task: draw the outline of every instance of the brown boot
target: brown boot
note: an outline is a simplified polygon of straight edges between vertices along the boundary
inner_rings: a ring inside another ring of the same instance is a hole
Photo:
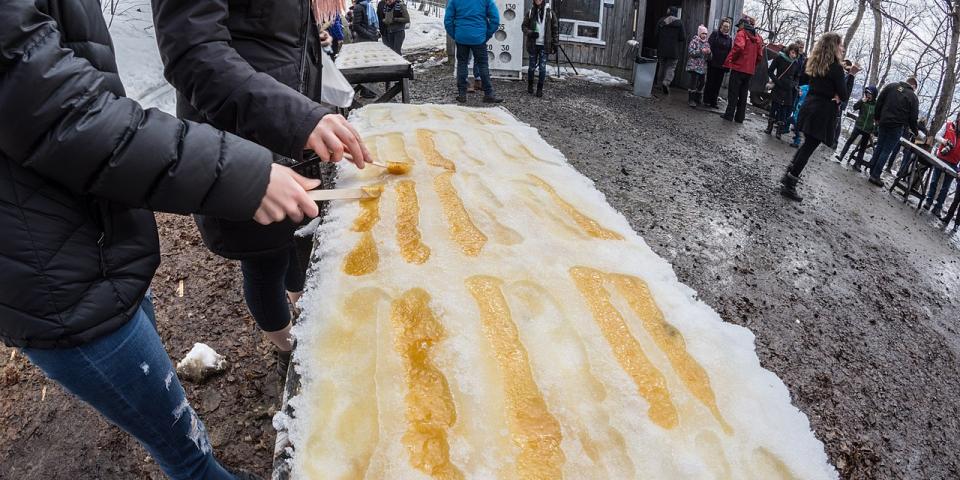
[[[472,93],[476,92],[477,89],[474,87],[475,83],[476,82],[469,82],[468,80],[467,93]]]

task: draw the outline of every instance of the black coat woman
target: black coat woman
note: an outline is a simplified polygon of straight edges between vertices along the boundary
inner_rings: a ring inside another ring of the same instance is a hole
[[[809,78],[809,91],[799,114],[797,128],[804,133],[804,143],[796,152],[792,162],[781,180],[781,193],[785,197],[798,202],[803,200],[796,190],[799,178],[810,157],[820,144],[825,144],[832,148],[836,147],[834,132],[840,114],[839,105],[848,100],[849,94],[845,81],[845,73],[841,63],[844,53],[841,37],[837,33],[827,32],[819,38],[806,62],[805,71]]]
[[[732,47],[733,38],[729,35],[732,27],[732,19],[727,17],[721,20],[719,28],[712,33],[708,40],[712,54],[708,65],[706,83],[703,95],[703,104],[714,109],[719,108],[718,100],[719,93],[725,76],[728,71],[723,65]]]

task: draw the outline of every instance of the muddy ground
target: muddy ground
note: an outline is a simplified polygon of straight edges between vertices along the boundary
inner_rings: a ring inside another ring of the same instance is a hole
[[[760,132],[762,118],[751,114],[744,126],[722,122],[715,113],[685,107],[685,94],[655,99],[634,98],[625,87],[604,87],[573,79],[549,82],[544,100],[528,96],[521,82],[495,82],[511,113],[534,126],[609,198],[657,253],[672,261],[679,277],[727,320],[753,330],[761,363],[784,380],[797,406],[805,412],[844,479],[943,479],[960,477],[960,398],[958,321],[960,278],[957,239],[937,229],[929,214],[918,214],[820,151],[807,168],[800,190],[807,197],[800,206],[781,199],[775,185],[793,150]],[[172,358],[180,358],[198,340],[229,356],[230,372],[202,386],[186,385],[187,393],[208,426],[218,454],[226,464],[268,474],[273,440],[269,417],[277,401],[269,347],[259,337],[241,299],[238,267],[205,251],[190,219],[160,215],[163,262],[154,284],[161,335]],[[44,378],[19,355],[11,360],[11,349],[0,348],[0,478],[41,479],[98,479],[159,478],[159,473],[140,446]],[[422,71],[412,87],[414,102],[453,102],[455,87],[447,65]],[[180,279],[184,280],[184,297],[176,295]],[[470,104],[480,106],[478,94],[471,94]]]

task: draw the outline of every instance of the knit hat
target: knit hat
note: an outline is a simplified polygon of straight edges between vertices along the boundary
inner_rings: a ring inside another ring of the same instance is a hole
[[[752,19],[749,15],[745,14],[742,14],[742,16],[739,22],[738,21],[738,25],[752,24]]]
[[[709,34],[708,28],[703,25],[700,25],[698,28],[698,34]]]

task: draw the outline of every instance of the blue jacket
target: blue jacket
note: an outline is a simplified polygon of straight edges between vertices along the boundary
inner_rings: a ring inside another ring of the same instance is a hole
[[[486,43],[499,28],[500,22],[498,10],[494,0],[449,0],[446,7],[444,23],[447,34],[453,38],[458,44],[471,45],[478,45]]]

